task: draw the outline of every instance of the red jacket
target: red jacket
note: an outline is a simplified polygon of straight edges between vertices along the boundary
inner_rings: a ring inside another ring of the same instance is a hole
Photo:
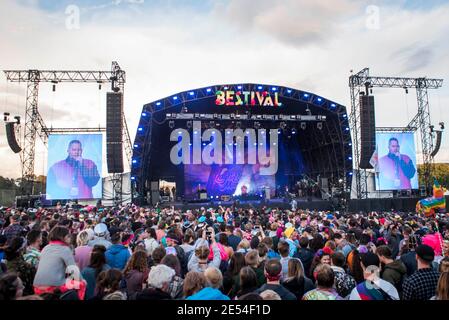
[[[380,185],[382,190],[410,189],[412,188],[410,179],[416,174],[416,170],[410,158],[406,155],[401,154],[400,159],[394,155],[389,154],[379,159],[380,179]],[[395,185],[395,180],[399,180],[399,185]]]
[[[93,161],[87,159],[83,159],[81,165],[74,160],[68,157],[67,159],[57,162],[49,169],[47,177],[47,199],[93,199],[92,187],[96,185],[100,179],[97,167]],[[78,194],[71,194],[72,191],[76,191],[77,188]]]

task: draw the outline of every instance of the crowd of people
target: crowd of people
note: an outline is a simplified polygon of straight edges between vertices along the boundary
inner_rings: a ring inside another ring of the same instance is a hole
[[[213,209],[177,210],[173,208],[146,208],[131,205],[109,208],[91,206],[77,209],[69,206],[31,210],[19,208],[0,208],[0,300],[158,300],[162,299],[217,300],[449,300],[449,220],[446,214],[430,217],[424,217],[412,212],[379,212],[359,213],[327,212],[303,210],[284,210],[273,208],[249,209],[230,207]]]

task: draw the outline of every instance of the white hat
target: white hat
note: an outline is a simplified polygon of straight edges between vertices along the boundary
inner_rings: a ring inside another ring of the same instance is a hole
[[[106,224],[102,223],[100,223],[95,226],[94,231],[95,235],[100,236],[104,236],[108,230]]]

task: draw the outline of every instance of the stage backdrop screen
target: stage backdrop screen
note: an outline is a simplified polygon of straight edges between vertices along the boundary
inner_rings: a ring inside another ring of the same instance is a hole
[[[223,195],[236,196],[241,196],[250,195],[255,196],[264,195],[268,189],[271,197],[275,196],[276,183],[275,175],[260,175],[261,166],[259,163],[253,164],[237,164],[215,164],[209,165],[201,164],[197,165],[193,164],[184,165],[185,181],[185,194],[188,199],[195,198],[196,193],[201,190],[206,190],[208,197],[213,197],[214,199]],[[231,153],[235,152],[232,147],[225,145],[225,153]],[[248,151],[246,148],[245,153],[245,158],[248,159]],[[223,154],[223,163],[224,161],[224,152]]]
[[[377,163],[376,186],[378,190],[399,190],[418,189],[418,177],[415,146],[413,133],[405,133],[395,132],[391,133],[379,132],[376,135],[377,152],[378,158]]]
[[[47,199],[55,200],[78,199],[97,199],[102,197],[102,182],[101,178],[102,166],[102,134],[81,134],[59,135],[49,135],[48,146],[48,164],[46,190],[47,195]]]

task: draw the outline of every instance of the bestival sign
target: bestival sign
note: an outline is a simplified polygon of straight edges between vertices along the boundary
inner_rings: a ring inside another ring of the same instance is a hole
[[[235,91],[228,90],[224,91],[216,91],[216,105],[223,106],[257,106],[255,105],[263,106],[272,106],[279,107],[283,105],[279,100],[279,92],[270,93],[267,91]]]

